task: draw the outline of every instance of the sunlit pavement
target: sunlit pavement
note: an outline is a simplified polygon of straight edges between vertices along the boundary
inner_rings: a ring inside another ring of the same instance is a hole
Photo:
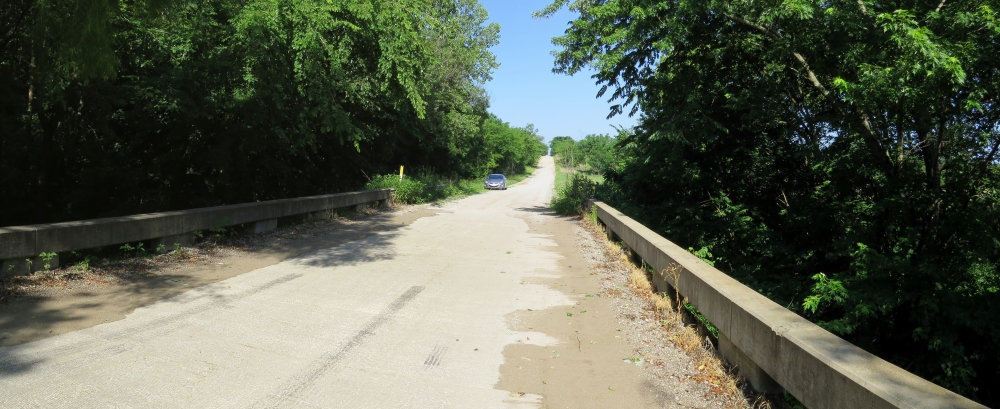
[[[0,348],[0,389],[4,407],[358,407],[536,407],[540,396],[511,397],[508,391],[495,390],[504,346],[527,336],[539,343],[552,342],[544,335],[512,331],[503,318],[512,311],[570,303],[562,293],[522,280],[555,268],[559,256],[551,250],[553,242],[530,231],[525,219],[546,217],[539,212],[551,198],[554,176],[551,158],[545,157],[534,176],[505,191],[492,191],[447,204],[435,216],[423,218],[402,229],[304,255],[207,286],[135,311],[125,319],[19,346]]]

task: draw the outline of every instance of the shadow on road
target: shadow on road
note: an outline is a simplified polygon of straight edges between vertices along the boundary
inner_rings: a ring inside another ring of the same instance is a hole
[[[13,357],[5,346],[18,345],[124,318],[136,308],[162,301],[174,303],[174,297],[193,289],[302,255],[302,259],[294,262],[315,267],[346,265],[390,259],[396,256],[386,244],[397,236],[400,230],[420,218],[441,212],[433,209],[420,209],[398,215],[379,213],[363,216],[356,220],[321,221],[311,224],[295,225],[260,235],[228,238],[216,250],[206,251],[196,257],[171,259],[169,255],[151,257],[128,264],[106,266],[101,273],[43,285],[40,290],[8,299],[0,308],[0,379],[7,373],[26,370],[38,362]],[[71,269],[65,269],[65,274],[72,274]],[[204,297],[216,297],[209,292]]]
[[[519,211],[535,213],[542,214],[547,216],[551,216],[557,218],[570,220],[579,218],[581,216],[572,216],[559,214],[554,211],[551,207],[545,206],[533,206],[529,207],[524,207],[516,208],[515,210]]]
[[[390,260],[396,256],[390,243],[398,235],[393,228],[392,231],[386,231],[344,244],[331,247],[326,247],[300,256],[291,262],[297,265],[316,267],[350,266],[379,261]]]

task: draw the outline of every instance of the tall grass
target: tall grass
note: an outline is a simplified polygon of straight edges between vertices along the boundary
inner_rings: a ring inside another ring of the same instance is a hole
[[[570,173],[565,172],[562,167],[557,164],[556,165],[555,186],[554,186],[557,193],[562,190],[563,186],[567,183]]]
[[[427,186],[423,181],[409,177],[401,178],[395,175],[377,175],[365,185],[365,189],[377,189],[390,188],[395,189],[397,203],[421,203],[425,201],[427,196],[426,192]]]

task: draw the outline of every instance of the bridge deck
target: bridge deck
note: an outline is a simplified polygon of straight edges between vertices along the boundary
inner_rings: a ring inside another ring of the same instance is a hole
[[[586,271],[570,235],[574,222],[543,213],[551,196],[554,176],[551,158],[546,158],[534,177],[506,191],[494,191],[453,202],[403,228],[311,252],[190,291],[136,310],[123,319],[21,345],[0,347],[0,383],[5,407],[477,407],[573,407],[653,407],[663,395],[651,389],[641,368],[621,363],[633,351],[618,337],[608,301],[583,297],[599,284]],[[524,328],[526,314],[568,309],[580,302],[591,303],[592,313],[538,322],[539,327]],[[578,348],[576,335],[596,342]],[[566,260],[577,263],[575,272]]]

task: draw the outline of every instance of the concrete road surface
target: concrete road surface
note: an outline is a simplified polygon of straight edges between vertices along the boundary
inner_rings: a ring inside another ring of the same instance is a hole
[[[550,236],[532,230],[531,224],[540,222],[553,190],[553,162],[546,156],[534,177],[505,191],[488,192],[444,205],[437,216],[423,218],[400,230],[314,252],[203,287],[134,311],[125,319],[22,345],[0,348],[0,407],[265,408],[277,407],[436,408],[538,407],[544,397],[496,389],[505,346],[528,339],[542,346],[556,343],[546,333],[512,330],[507,317],[515,311],[573,304],[566,294],[531,281],[557,270],[560,257]]]

